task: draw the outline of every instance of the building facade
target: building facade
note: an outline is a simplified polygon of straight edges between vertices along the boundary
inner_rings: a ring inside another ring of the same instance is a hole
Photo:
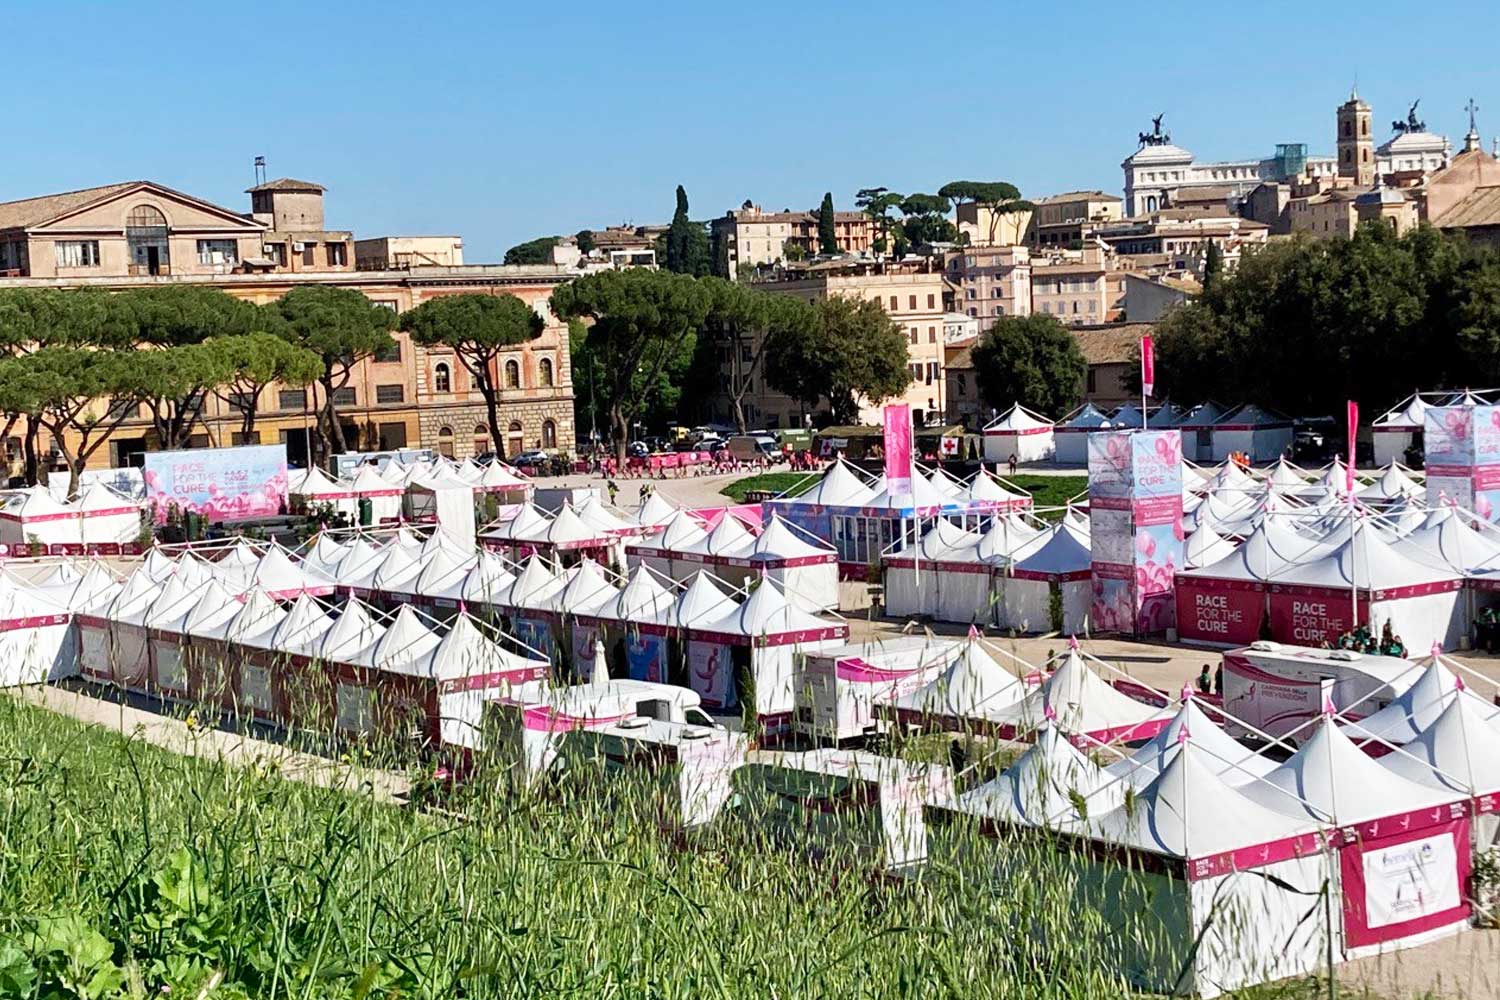
[[[1033,258],[1031,266],[1031,294],[1032,312],[1050,315],[1069,325],[1093,325],[1117,321],[1123,316],[1125,291],[1123,273],[1117,265],[1115,257],[1098,246],[1090,246],[1081,251],[1050,253]]]
[[[954,289],[954,310],[973,318],[981,331],[988,329],[1001,316],[1027,316],[1032,312],[1032,275],[1031,256],[1027,246],[975,246],[946,254],[946,273]]]
[[[744,267],[761,267],[789,260],[788,247],[795,246],[794,257],[811,257],[820,251],[817,212],[768,212],[748,201],[741,207],[711,221],[712,242],[721,256],[726,275],[736,278]],[[862,212],[836,211],[834,217],[836,241],[840,252],[857,255],[870,255],[878,234],[874,221]]]
[[[1072,192],[1050,196],[1036,203],[1026,241],[1032,248],[1045,249],[1053,248],[1066,249],[1079,248],[1089,233],[1099,224],[1117,222],[1122,216],[1122,198],[1096,190]]]
[[[402,270],[414,267],[450,267],[463,265],[463,242],[460,236],[401,236],[360,239],[355,241],[355,262],[357,270]]]
[[[248,256],[277,236],[320,232],[321,215],[308,212],[305,200],[295,217],[271,221],[298,228],[282,230],[150,182],[133,182],[64,195],[0,204],[0,246],[23,265],[6,269],[0,287],[99,288],[112,291],[178,285],[210,286],[255,303],[272,303],[293,288],[320,285],[353,289],[398,314],[437,296],[462,293],[513,294],[529,304],[547,321],[542,336],[502,355],[492,376],[501,387],[501,442],[490,443],[485,407],[468,374],[449,349],[420,347],[396,332],[394,351],[358,362],[352,380],[335,401],[351,448],[365,450],[426,446],[456,458],[496,450],[510,456],[535,447],[570,452],[575,444],[571,371],[566,326],[550,314],[547,303],[552,290],[570,274],[552,266],[457,266],[355,271],[353,261],[319,268],[328,258],[318,251],[310,268],[298,257],[282,265],[264,267]],[[286,443],[291,461],[305,462],[313,437],[313,417],[323,402],[320,389],[271,386],[261,397],[254,443]],[[122,465],[158,446],[143,408],[138,407],[91,458],[90,466]],[[193,446],[225,446],[241,442],[242,411],[226,399],[209,396]],[[6,442],[12,462],[19,458],[19,442]],[[236,250],[237,267],[226,264],[230,245]],[[154,222],[147,234],[136,223],[148,217]],[[91,244],[86,252],[72,250],[76,243]],[[278,191],[268,204],[283,205]],[[201,245],[217,240],[211,252]]]

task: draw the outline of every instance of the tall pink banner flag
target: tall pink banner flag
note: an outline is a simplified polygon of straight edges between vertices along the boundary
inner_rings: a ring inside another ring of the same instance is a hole
[[[910,494],[912,470],[912,425],[910,404],[889,404],[883,409],[884,429],[884,469],[888,490],[893,496]]]
[[[1149,333],[1142,336],[1140,347],[1142,390],[1144,396],[1154,396],[1154,347],[1152,338]]]
[[[1356,456],[1356,443],[1359,420],[1359,410],[1357,402],[1348,400],[1347,425],[1347,442],[1346,491],[1352,499],[1354,491]]]

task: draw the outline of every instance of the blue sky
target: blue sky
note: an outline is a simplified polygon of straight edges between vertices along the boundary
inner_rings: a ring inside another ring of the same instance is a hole
[[[497,261],[507,246],[536,235],[669,218],[674,185],[686,185],[695,217],[710,217],[751,198],[768,208],[811,208],[827,189],[844,208],[860,186],[929,191],[954,178],[1012,180],[1031,196],[1090,186],[1120,193],[1120,162],[1158,111],[1177,142],[1204,159],[1270,155],[1276,142],[1305,141],[1314,152],[1332,152],[1333,112],[1355,77],[1379,124],[1401,116],[1416,97],[1430,126],[1459,141],[1467,126],[1462,107],[1473,95],[1486,139],[1500,131],[1500,70],[1486,54],[1498,16],[1484,4],[1260,4],[1219,11],[1206,4],[1002,3],[644,3],[281,3],[217,5],[10,0],[4,6],[8,80],[15,85],[0,122],[8,152],[0,163],[0,201],[139,177],[154,179],[244,211],[253,155],[266,154],[271,174],[315,180],[329,187],[328,223],[364,235],[457,233],[471,262]]]

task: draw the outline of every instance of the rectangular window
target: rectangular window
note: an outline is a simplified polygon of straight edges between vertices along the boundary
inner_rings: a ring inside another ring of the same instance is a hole
[[[1095,369],[1091,368],[1087,371],[1086,380],[1086,391],[1091,394],[1097,392],[1096,373]]]
[[[95,240],[83,241],[60,241],[54,244],[55,250],[56,265],[60,267],[99,267],[99,243]]]
[[[254,431],[247,435],[242,432],[237,431],[232,433],[232,443],[237,446],[250,445],[258,445],[261,441],[261,431]]]
[[[405,423],[383,423],[378,426],[379,450],[392,450],[407,447],[407,429]]]
[[[304,243],[302,253],[302,262],[305,267],[310,267],[314,266],[315,260],[315,243]]]
[[[285,389],[278,392],[278,409],[284,411],[301,411],[307,406],[307,395],[305,389]]]
[[[347,253],[347,244],[343,242],[330,242],[325,245],[327,262],[329,266],[345,266],[348,260]]]
[[[889,298],[889,308],[892,313],[898,310],[898,297],[892,294]]]
[[[938,371],[939,365],[935,362],[928,362],[926,368],[926,383],[930,385],[938,380]]]
[[[197,243],[197,252],[200,265],[233,265],[238,263],[238,243],[232,239],[199,239]]]
[[[932,294],[928,294],[927,299],[927,308],[931,309],[935,308],[935,296]]]
[[[936,328],[931,326],[928,328],[928,343],[936,343],[937,341]]]
[[[917,327],[911,327],[909,330],[909,341],[912,345],[918,343],[919,339],[919,332]]]
[[[909,309],[915,311],[917,308],[917,295],[909,295]]]
[[[404,386],[400,384],[385,384],[376,386],[376,404],[389,404],[402,403],[404,399]]]
[[[268,258],[277,266],[285,266],[287,257],[286,252],[286,243],[273,243],[265,244],[267,251]]]
[[[382,349],[374,354],[373,360],[378,363],[400,363],[402,356],[400,341],[393,341],[393,345],[388,349]],[[385,305],[385,303],[375,303],[378,305]],[[393,304],[392,308],[394,312]]]
[[[355,387],[345,387],[334,390],[332,398],[335,406],[353,406],[357,405],[357,399]]]
[[[227,400],[229,407],[234,410],[242,413],[249,410],[252,406],[254,400],[251,394],[241,392],[229,393]]]

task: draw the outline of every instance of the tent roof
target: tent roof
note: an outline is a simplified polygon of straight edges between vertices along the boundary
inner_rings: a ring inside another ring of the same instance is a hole
[[[965,529],[948,519],[938,519],[931,528],[922,535],[917,544],[917,556],[924,561],[977,561],[977,548],[983,536]]]
[[[1425,486],[1416,481],[1393,460],[1373,483],[1358,490],[1356,494],[1360,499],[1378,501],[1425,495]]]
[[[664,529],[649,544],[657,548],[673,551],[677,551],[703,541],[709,533],[701,521],[687,510],[678,510],[665,524]]]
[[[653,492],[639,508],[636,513],[633,520],[636,525],[642,527],[656,527],[665,525],[679,513],[678,509],[658,493]]]
[[[160,628],[180,633],[187,617],[197,602],[204,587],[189,582],[175,574],[167,580],[157,598],[153,601],[140,623],[149,628]]]
[[[970,481],[965,491],[960,495],[972,504],[1014,503],[1031,499],[1028,495],[1006,489],[997,478],[986,472],[982,466]]]
[[[1451,698],[1442,711],[1398,752],[1380,757],[1379,764],[1398,777],[1435,788],[1477,795],[1500,793],[1500,730],[1494,718],[1485,718],[1485,703],[1477,698]]]
[[[1225,412],[1218,404],[1212,401],[1207,401],[1194,407],[1178,421],[1178,426],[1185,428],[1198,428],[1209,427],[1219,422]]]
[[[756,537],[748,555],[751,560],[761,561],[826,556],[836,556],[836,550],[825,543],[814,543],[799,535],[778,515],[773,513],[771,518],[760,535]]]
[[[1293,755],[1258,781],[1244,787],[1245,794],[1265,807],[1284,814],[1332,821],[1341,827],[1449,803],[1455,801],[1455,794],[1412,783],[1381,766],[1375,759],[1365,754],[1340,730],[1332,717],[1326,715]]]
[[[1064,518],[1025,548],[1015,553],[1014,571],[1052,575],[1077,572],[1090,568],[1092,557],[1089,534]],[[1045,538],[1038,546],[1035,541]]]
[[[478,629],[469,615],[460,613],[454,620],[430,655],[394,667],[402,672],[428,676],[440,680],[490,674],[500,670],[513,670],[529,666],[545,670],[547,661],[527,657],[508,651],[488,638]]]
[[[966,506],[966,502],[952,496],[935,486],[927,478],[915,473],[911,479],[911,493],[892,493],[888,485],[859,505],[863,510],[901,512],[916,509],[956,509]]]
[[[302,555],[302,564],[306,569],[317,572],[331,579],[337,580],[340,562],[348,555],[353,547],[348,543],[340,543],[326,533],[319,533],[311,548]]]
[[[1253,403],[1247,403],[1221,417],[1216,425],[1246,425],[1270,427],[1280,425],[1291,425],[1289,418]]]
[[[1456,697],[1471,701],[1481,716],[1488,719],[1500,719],[1500,709],[1464,689],[1458,679],[1442,662],[1441,657],[1430,657],[1425,669],[1412,666],[1412,673],[1421,670],[1415,681],[1387,705],[1362,719],[1348,723],[1341,727],[1345,735],[1356,741],[1376,740],[1382,744],[1405,745],[1435,722]]]
[[[1070,649],[1061,666],[1038,687],[1029,691],[1024,698],[1000,712],[994,721],[1011,726],[1019,732],[1034,731],[1048,721],[1064,732],[1087,735],[1104,743],[1119,739],[1138,739],[1155,733],[1143,731],[1154,721],[1166,722],[1170,717],[1166,710],[1138,701],[1119,691],[1088,667],[1076,649]]]
[[[960,795],[959,811],[1012,823],[1063,829],[1077,828],[1086,822],[1086,816],[1096,816],[1123,803],[1125,784],[1118,781],[1070,743],[1066,737],[1049,725],[1038,732],[1036,741],[998,776]],[[1075,796],[1085,797],[1085,816],[1079,816]]]
[[[1414,394],[1405,404],[1388,411],[1375,420],[1373,426],[1423,429],[1427,404],[1421,399],[1420,395]]]
[[[1238,547],[1216,561],[1190,570],[1190,574],[1208,578],[1265,581],[1278,577],[1278,571],[1292,560],[1316,556],[1328,551],[1327,545],[1305,538],[1279,522],[1276,518],[1265,518]]]
[[[440,546],[427,557],[420,574],[408,584],[407,592],[427,596],[456,596],[466,576],[478,563],[478,554],[464,555],[447,546]]]
[[[296,488],[289,491],[294,495],[315,497],[329,495],[344,495],[353,491],[351,483],[336,481],[323,472],[321,468],[314,466],[306,470]]]
[[[1147,423],[1151,429],[1171,428],[1178,426],[1183,417],[1183,412],[1170,401],[1166,401],[1149,415]]]
[[[1267,808],[1221,780],[1210,765],[1217,761],[1195,745],[1191,737],[1160,773],[1125,804],[1099,817],[1090,832],[1096,839],[1175,858],[1201,858],[1318,832],[1320,824],[1305,817]]]
[[[520,505],[511,518],[497,525],[484,533],[482,537],[503,540],[516,541],[540,538],[547,529],[551,519],[532,503],[528,501]]]
[[[273,648],[276,629],[287,613],[262,591],[253,589],[248,594],[235,617],[228,622],[222,635],[214,636],[228,641],[259,648]]]
[[[144,565],[127,579],[111,604],[107,616],[110,620],[130,624],[140,624],[152,603],[160,594],[165,584],[165,580],[155,580],[145,570]]]
[[[1464,518],[1451,507],[1440,507],[1429,511],[1425,516],[1422,525],[1405,534],[1396,546],[1403,551],[1420,551],[1424,562],[1440,560],[1456,571],[1466,575],[1475,571],[1500,569],[1500,541],[1489,534],[1474,530]]]
[[[463,600],[483,604],[498,604],[515,583],[516,575],[510,571],[504,559],[492,552],[479,551],[475,565],[465,577],[457,596]]]
[[[1047,530],[1033,525],[1015,512],[993,518],[990,527],[981,537],[974,551],[976,558],[983,561],[1003,562],[1028,545]]]
[[[1168,726],[1124,759],[1105,769],[1137,788],[1142,788],[1163,771],[1179,751],[1184,731],[1202,753],[1198,755],[1204,766],[1230,786],[1243,785],[1275,768],[1277,762],[1258,754],[1236,741],[1198,707],[1195,699],[1188,696]]]
[[[350,487],[353,492],[360,494],[387,494],[404,489],[404,483],[388,479],[372,465],[360,466],[351,481]],[[393,461],[387,468],[394,468],[398,465]]]
[[[1295,465],[1283,456],[1264,473],[1266,479],[1272,486],[1304,490],[1309,484],[1309,477],[1306,471]]]
[[[1101,429],[1113,426],[1106,415],[1091,403],[1086,403],[1062,422],[1055,427],[1073,430],[1078,429]]]
[[[323,637],[319,649],[319,656],[326,661],[340,663],[359,663],[368,661],[367,653],[384,634],[385,628],[375,621],[364,603],[351,597]]]
[[[1193,568],[1214,563],[1231,554],[1236,546],[1234,542],[1218,534],[1211,525],[1206,524],[1191,533],[1186,540],[1183,557],[1184,568]]]
[[[631,621],[639,623],[665,624],[669,621],[675,602],[675,595],[659,582],[646,566],[640,564],[630,575],[623,588],[589,613],[598,617],[618,621]]]
[[[1409,549],[1404,552],[1394,544],[1384,540],[1366,524],[1355,529],[1353,541],[1346,540],[1336,548],[1314,559],[1289,565],[1273,574],[1277,582],[1346,589],[1357,585],[1360,589],[1386,590],[1426,583],[1435,583],[1457,579],[1458,573],[1430,559],[1420,560],[1414,557],[1421,550]]]
[[[718,556],[746,556],[752,551],[755,539],[751,533],[736,517],[722,517],[714,529],[695,541],[677,546],[673,551]]]
[[[83,513],[130,508],[138,511],[142,506],[141,502],[121,494],[103,483],[96,482],[84,487],[75,503],[76,508]]]
[[[495,603],[515,608],[542,609],[549,601],[567,582],[565,578],[556,572],[551,562],[537,555],[533,555],[525,560],[510,587],[499,594]]]
[[[1009,409],[984,426],[983,431],[1011,431],[1015,432],[1053,428],[1053,422],[1042,416],[1016,403]]]
[[[801,608],[790,602],[775,581],[763,576],[744,602],[720,616],[712,618],[698,626],[701,630],[723,634],[756,637],[827,630],[836,626]]]
[[[833,463],[814,487],[800,495],[783,499],[781,503],[808,504],[842,507],[863,507],[875,496],[876,490],[865,482],[844,459],[840,458]]]
[[[68,610],[66,606],[49,599],[31,587],[19,582],[8,576],[0,577],[0,619],[28,618],[63,614]]]
[[[728,609],[738,607],[738,601],[721,590],[706,572],[701,571],[694,575],[692,581],[678,597],[671,615],[673,623],[683,628],[700,627],[706,622],[726,615]]]
[[[608,579],[594,560],[585,558],[579,564],[565,571],[566,583],[547,599],[547,609],[571,615],[591,615],[602,605],[618,594],[618,588]]]
[[[376,668],[383,670],[396,670],[417,663],[432,653],[440,643],[440,639],[420,618],[409,604],[402,604],[378,641],[369,650],[369,663]]]
[[[68,513],[76,513],[78,509],[77,505],[61,502],[54,498],[46,487],[38,485],[30,487],[13,496],[0,507],[0,513],[12,518],[25,519]]]
[[[584,522],[593,528],[611,534],[638,534],[639,525],[611,510],[594,493],[575,506],[575,511]]]
[[[965,484],[945,471],[940,467],[933,467],[929,473],[923,478],[939,492],[954,500],[964,500],[968,494]],[[919,470],[913,474],[921,475]]]
[[[961,646],[956,657],[941,674],[919,688],[896,698],[891,704],[900,711],[947,718],[983,720],[1024,698],[1027,690],[1023,681],[993,657],[977,638],[972,638]]]
[[[240,610],[241,605],[230,592],[214,579],[199,589],[200,597],[182,624],[181,631],[187,634],[204,636],[221,635],[224,629]]]
[[[273,647],[284,652],[299,654],[309,653],[320,648],[322,639],[334,624],[334,620],[312,596],[304,594],[297,598],[285,617],[279,622],[272,643]]]

